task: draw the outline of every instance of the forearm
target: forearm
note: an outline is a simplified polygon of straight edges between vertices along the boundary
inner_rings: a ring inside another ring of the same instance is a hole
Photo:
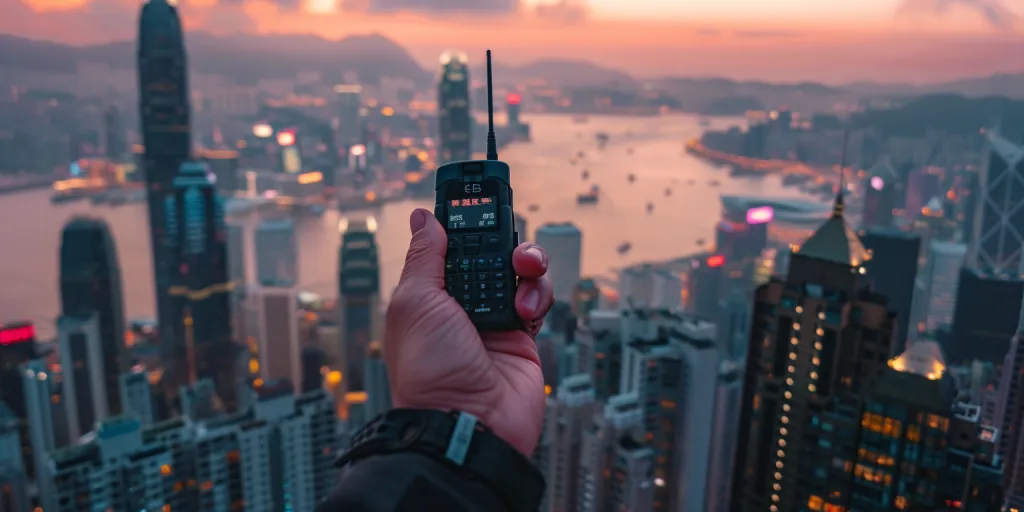
[[[415,452],[402,452],[390,454],[375,455],[355,462],[344,468],[337,486],[330,497],[318,507],[317,512],[397,512],[434,510],[452,512],[503,512],[507,509],[498,496],[481,482],[477,481],[450,465]]]

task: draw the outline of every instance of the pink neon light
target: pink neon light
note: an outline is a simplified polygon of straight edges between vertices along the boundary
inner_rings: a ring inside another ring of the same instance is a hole
[[[746,215],[746,220],[748,224],[762,224],[770,222],[774,219],[774,209],[770,206],[763,206],[749,209]]]
[[[884,186],[884,181],[880,176],[875,176],[871,178],[870,183],[872,188],[878,191],[882,190]]]

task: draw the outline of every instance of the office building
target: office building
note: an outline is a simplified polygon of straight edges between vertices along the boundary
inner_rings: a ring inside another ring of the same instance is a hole
[[[856,235],[845,223],[843,196],[838,194],[831,217],[792,254],[786,280],[774,279],[756,290],[747,361],[732,483],[732,511],[799,511],[827,480],[827,469],[835,466],[815,446],[814,436],[821,430],[821,411],[825,404],[855,401],[868,383],[887,369],[896,314],[889,312],[884,298],[871,291],[864,276],[870,255]]]
[[[128,149],[127,145],[126,132],[123,125],[119,109],[114,105],[109,105],[104,112],[103,120],[104,152],[105,157],[114,162],[121,162],[126,158]]]
[[[584,432],[591,424],[595,412],[599,410],[601,404],[596,400],[593,386],[590,376],[586,374],[578,374],[566,378],[559,384],[554,396],[549,396],[546,415],[550,413],[552,420],[545,425],[550,430],[547,435],[552,448],[547,467],[544,471],[547,483],[545,501],[550,512],[579,510],[579,481],[581,453]]]
[[[1020,450],[1021,427],[1024,417],[1024,346],[1022,346],[1024,330],[1018,330],[1017,334],[1010,340],[1009,349],[1002,365],[991,424],[1000,429],[999,445],[997,452],[1004,464],[1004,481],[1007,499],[1024,506],[1024,457]]]
[[[186,56],[181,24],[177,8],[166,0],[150,0],[141,9],[138,37],[138,63],[140,128],[144,148],[141,169],[145,175],[155,284],[158,322],[163,343],[181,344],[180,330],[181,318],[172,306],[169,291],[174,284],[174,275],[180,263],[173,258],[174,252],[170,247],[172,239],[166,230],[171,226],[166,203],[175,193],[174,181],[183,163],[191,157],[191,114]]]
[[[317,346],[307,344],[301,348],[301,360],[302,386],[300,392],[307,392],[322,388],[325,381],[325,376],[323,369],[327,366],[328,360],[325,351]]]
[[[588,322],[577,328],[575,333],[577,349],[586,371],[591,374],[597,399],[602,401],[619,394],[623,359],[623,345],[621,337],[621,316],[618,310],[595,310],[591,314]]]
[[[897,328],[892,349],[892,357],[903,353],[907,341],[912,331],[916,332],[916,326],[912,327],[916,319],[912,318],[914,295],[921,244],[920,238],[900,232],[891,229],[871,229],[860,234],[864,247],[873,255],[865,264],[867,278],[875,291],[888,298],[888,308],[896,313]]]
[[[751,305],[748,296],[736,289],[730,291],[722,304],[716,325],[718,326],[718,347],[723,359],[732,360],[741,360],[746,358],[751,319]]]
[[[362,87],[358,85],[338,84],[334,89],[338,106],[338,122],[336,131],[339,145],[345,149],[361,142],[362,134],[362,120],[360,114],[362,107],[361,99]]]
[[[149,377],[145,371],[133,371],[120,374],[120,387],[121,400],[124,405],[124,414],[136,417],[144,428],[152,426],[155,419],[155,410],[152,390]]]
[[[29,493],[28,480],[24,472],[17,469],[7,461],[2,461],[0,464],[0,512],[19,512],[31,510],[31,505]]]
[[[1008,351],[1009,341],[1016,333],[1024,294],[1024,281],[1013,278],[1005,278],[984,273],[976,269],[966,266],[960,271],[952,324],[952,334],[943,346],[943,351],[949,364],[958,364],[975,359],[997,364],[1002,361]]]
[[[114,239],[107,224],[99,219],[76,217],[66,224],[62,232],[60,255],[60,293],[62,314],[71,317],[81,317],[96,313],[98,323],[98,337],[93,341],[101,351],[103,389],[105,394],[95,398],[105,401],[105,410],[113,415],[120,414],[122,408],[118,386],[121,362],[124,357],[125,324],[122,283]]]
[[[688,273],[687,288],[688,302],[685,309],[706,318],[717,318],[720,312],[723,293],[729,283],[726,271],[726,258],[720,254],[714,254],[703,260],[695,259]]]
[[[29,322],[11,322],[0,325],[0,403],[6,403],[16,418],[27,418],[29,410],[24,389],[24,377],[21,365],[37,358],[35,339],[35,326]],[[20,426],[21,432],[21,444],[26,453],[31,452],[30,432],[26,421],[22,421]],[[34,475],[34,461],[27,454],[22,461],[27,473],[30,477]]]
[[[468,57],[463,53],[446,53],[441,56],[441,70],[438,88],[438,113],[440,142],[439,147],[438,162],[442,164],[454,161],[468,160],[472,159],[471,132],[474,125],[470,108],[470,83],[468,73]]]
[[[704,493],[704,511],[709,512],[727,512],[730,508],[733,465],[736,453],[736,439],[743,392],[743,368],[740,361],[724,360],[719,364],[712,419],[712,435],[710,439],[708,450],[707,483]]]
[[[868,172],[864,186],[861,225],[862,229],[883,228],[892,228],[897,195],[901,192],[898,186],[900,180],[899,175],[892,163],[891,158],[887,156],[879,159],[876,163]]]
[[[29,476],[34,476],[40,493],[46,490],[45,483],[47,454],[58,446],[54,416],[54,409],[51,405],[54,375],[50,373],[43,359],[34,359],[19,366],[22,383],[20,388],[24,390],[24,401],[28,410],[24,416],[30,439],[30,447],[24,462],[27,468],[30,463],[35,472],[29,472]]]
[[[298,260],[294,226],[290,219],[274,219],[263,221],[255,230],[255,243],[257,275],[257,283],[263,286],[284,287],[295,286],[298,282]]]
[[[601,306],[602,293],[601,289],[596,280],[589,278],[583,278],[577,282],[573,292],[573,297],[570,306],[571,311],[576,318],[585,324],[589,319],[590,313]]]
[[[932,198],[942,195],[941,185],[943,169],[935,166],[927,165],[908,169],[906,183],[906,193],[904,205],[906,220],[914,221],[923,214],[925,209],[929,207],[928,203]]]
[[[77,316],[63,316],[58,319],[59,350],[62,370],[63,401],[68,419],[70,440],[74,441],[93,430],[97,422],[101,421],[108,416],[106,384],[98,315],[92,313],[87,315]]]
[[[676,275],[666,270],[657,268],[649,264],[644,264],[623,269],[619,273],[619,308],[681,309],[682,305],[683,281]]]
[[[582,436],[579,464],[577,510],[584,512],[614,512],[616,497],[610,492],[612,485],[611,473],[616,464],[617,452],[624,437],[634,442],[643,438],[642,424],[642,411],[637,395],[633,394],[611,396],[605,405],[594,414],[590,425],[585,426]],[[652,485],[648,479],[647,486]]]
[[[548,275],[552,282],[555,300],[567,303],[571,301],[573,289],[581,277],[582,233],[576,226],[568,222],[563,223],[546,223],[535,230],[535,242],[546,250],[549,258],[548,265]]]
[[[287,288],[275,287],[260,287],[253,293],[256,306],[256,319],[258,326],[256,337],[259,348],[259,360],[260,376],[264,381],[277,380],[287,381],[294,390],[302,389],[301,345],[299,337],[297,289],[292,287]]]
[[[218,192],[223,195],[229,197],[245,189],[243,178],[239,171],[239,153],[232,150],[205,150],[197,154],[198,159],[206,165],[210,173],[210,180]]]
[[[178,265],[173,274],[173,283],[168,292],[175,326],[164,326],[161,318],[161,333],[173,333],[172,338],[160,340],[166,366],[164,380],[174,390],[203,378],[212,378],[225,407],[233,411],[236,391],[232,369],[238,350],[233,341],[231,306],[234,284],[228,276],[228,267],[223,202],[214,190],[204,165],[190,162],[182,165],[173,182],[175,194],[165,200],[167,227],[165,248]]]
[[[514,213],[514,222],[515,230],[518,234],[518,239],[520,244],[526,242],[531,238],[528,229],[528,224],[527,219],[518,213]]]
[[[1023,266],[1022,251],[1024,244],[1024,234],[1020,230],[1020,226],[1024,226],[1024,212],[1018,207],[1024,196],[1020,196],[1020,184],[1024,177],[1024,148],[1005,139],[994,130],[989,130],[986,134],[987,143],[985,160],[979,174],[981,192],[977,202],[978,214],[974,217],[973,239],[969,241],[970,249],[968,261],[971,266],[991,275],[1018,277]]]
[[[714,252],[724,257],[724,266],[728,272],[739,271],[748,276],[757,260],[768,244],[768,229],[774,217],[774,210],[769,206],[760,206],[741,211],[734,211],[724,207],[723,218],[716,224],[715,243]]]
[[[372,418],[392,408],[390,389],[386,365],[384,360],[382,347],[379,341],[372,341],[368,346],[368,351],[365,361],[365,376],[367,396],[366,411],[368,417]]]
[[[203,378],[197,380],[189,386],[182,386],[178,393],[180,405],[179,410],[180,414],[195,421],[204,421],[221,415],[224,411],[216,392],[215,386],[212,380],[208,378]]]
[[[367,391],[364,375],[364,362],[370,342],[380,339],[381,318],[379,262],[375,234],[377,225],[375,220],[371,217],[361,221],[343,219],[341,228],[342,242],[339,251],[339,325],[343,359],[343,373],[347,391]]]
[[[967,248],[964,244],[939,241],[933,241],[929,246],[929,255],[928,259],[925,284],[927,290],[924,296],[926,301],[924,322],[927,330],[932,331],[952,325],[959,285],[959,280],[967,252]]]

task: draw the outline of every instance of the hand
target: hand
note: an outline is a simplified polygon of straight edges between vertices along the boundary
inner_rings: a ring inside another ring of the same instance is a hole
[[[548,258],[540,247],[525,243],[516,248],[511,258],[513,267],[520,279],[515,299],[516,310],[530,331],[478,332],[461,305],[446,292],[443,278],[448,236],[431,212],[419,208],[411,214],[410,224],[413,235],[400,281],[387,310],[384,349],[394,407],[466,411],[474,415],[497,435],[526,455],[532,453],[540,436],[545,408],[544,382],[534,337],[553,301],[551,284],[545,276]]]

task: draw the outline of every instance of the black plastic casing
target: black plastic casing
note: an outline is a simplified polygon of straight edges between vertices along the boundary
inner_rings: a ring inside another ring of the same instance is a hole
[[[485,244],[480,253],[481,257],[493,259],[493,255],[504,257],[504,277],[500,279],[506,291],[499,311],[480,313],[473,307],[467,308],[467,314],[479,331],[498,331],[521,329],[522,322],[515,309],[515,296],[517,280],[512,264],[512,253],[518,244],[519,236],[515,229],[513,206],[513,191],[510,184],[510,168],[507,163],[496,160],[453,161],[437,168],[435,187],[435,216],[448,233],[448,250],[446,260],[446,284],[452,275],[450,266],[463,258],[476,258],[477,255],[467,254],[466,237],[478,234],[483,241],[490,240],[498,244]],[[448,230],[448,205],[451,200],[486,196],[496,196],[496,226],[487,228]],[[460,294],[449,289],[449,293],[458,300]],[[473,275],[480,274],[474,270]]]

